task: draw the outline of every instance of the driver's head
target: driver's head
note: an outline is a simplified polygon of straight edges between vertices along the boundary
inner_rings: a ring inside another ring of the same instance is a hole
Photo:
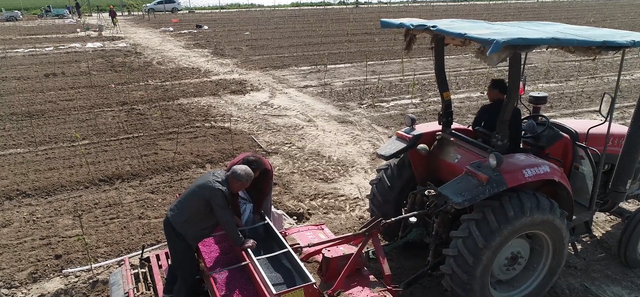
[[[487,89],[487,96],[490,102],[493,102],[497,100],[503,100],[507,94],[508,86],[505,80],[503,79],[492,79]]]

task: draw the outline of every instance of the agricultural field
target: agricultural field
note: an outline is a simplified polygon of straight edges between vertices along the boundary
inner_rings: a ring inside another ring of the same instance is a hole
[[[164,241],[161,222],[175,194],[184,190],[202,171],[221,167],[241,151],[258,151],[269,157],[275,169],[274,205],[301,223],[324,222],[337,234],[353,231],[368,218],[367,205],[368,184],[380,162],[373,153],[394,130],[402,127],[404,113],[415,113],[420,121],[435,121],[439,103],[427,40],[421,36],[411,54],[402,54],[403,36],[400,30],[379,30],[379,19],[403,17],[436,18],[471,18],[491,20],[546,20],[640,31],[640,6],[634,1],[561,2],[436,5],[185,13],[170,15],[120,17],[122,33],[99,36],[74,24],[40,20],[0,24],[0,158],[0,255],[0,296],[107,296],[110,265],[79,273],[61,274],[61,270],[109,260]],[[602,92],[613,92],[620,55],[591,59],[572,56],[562,52],[541,50],[527,56],[527,91],[545,91],[551,96],[543,111],[552,118],[597,118],[597,108]],[[563,274],[547,296],[638,296],[640,272],[622,267],[613,252],[622,223],[615,216],[599,215],[594,228],[601,237],[579,243],[585,263],[570,254]],[[447,70],[452,91],[456,122],[467,125],[486,98],[483,92],[490,78],[507,76],[505,65],[491,69],[474,58],[472,48],[448,48]],[[640,51],[627,51],[615,121],[627,124],[640,91]],[[398,283],[420,269],[427,257],[423,251],[414,249],[388,255]],[[406,296],[447,296],[437,277],[432,277],[406,292]],[[631,211],[640,205],[631,201],[623,206]],[[210,29],[193,31],[195,24],[207,25]],[[87,20],[95,30],[96,18]],[[173,32],[159,31],[172,26]]]

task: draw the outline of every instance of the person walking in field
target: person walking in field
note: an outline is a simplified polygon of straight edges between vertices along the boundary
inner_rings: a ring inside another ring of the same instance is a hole
[[[79,0],[75,0],[75,6],[76,12],[78,16],[78,18],[81,18],[81,6],[78,1]]]
[[[117,18],[117,14],[112,5],[111,7],[110,5],[109,16],[111,19],[113,26],[116,27],[118,22]]]
[[[169,266],[164,288],[161,297],[192,297],[196,288],[199,264],[196,254],[196,248],[201,241],[210,236],[220,226],[235,246],[244,249],[254,249],[257,243],[251,239],[245,239],[240,233],[236,225],[231,207],[232,199],[231,194],[235,194],[247,188],[251,183],[254,176],[252,171],[247,165],[237,165],[227,171],[223,170],[208,171],[193,182],[190,187],[175,200],[169,208],[163,223],[164,231],[172,262]]]

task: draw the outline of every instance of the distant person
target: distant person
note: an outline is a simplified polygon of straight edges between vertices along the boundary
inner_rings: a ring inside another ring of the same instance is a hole
[[[117,15],[116,11],[115,11],[113,6],[110,6],[109,15],[109,16],[111,19],[112,23],[114,27],[117,26]]]
[[[79,0],[75,0],[75,6],[76,12],[78,16],[78,18],[81,18],[81,6],[78,1]]]
[[[66,10],[70,13],[68,14],[73,14],[73,10],[71,6],[70,5],[66,5]]]

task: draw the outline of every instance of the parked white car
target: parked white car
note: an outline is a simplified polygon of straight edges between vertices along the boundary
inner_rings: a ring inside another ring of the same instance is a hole
[[[22,20],[23,18],[23,16],[21,12],[19,11],[12,11],[6,12],[4,8],[2,8],[2,14],[0,15],[0,19],[6,21],[15,21]]]
[[[148,13],[169,11],[173,13],[177,13],[179,11],[183,10],[182,5],[179,0],[157,0],[151,3],[143,5],[143,12]]]

